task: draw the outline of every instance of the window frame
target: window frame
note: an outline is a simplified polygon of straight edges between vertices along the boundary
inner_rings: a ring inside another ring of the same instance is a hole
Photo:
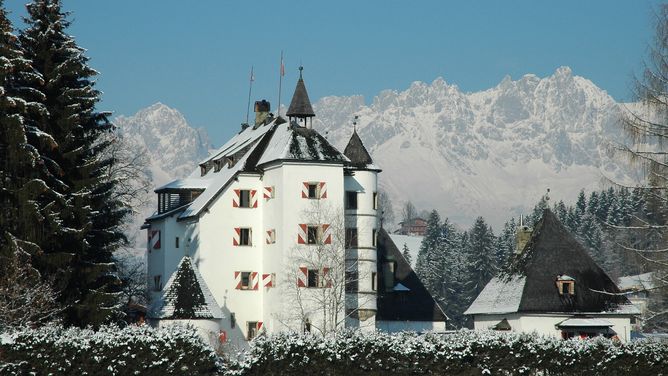
[[[319,182],[310,182],[306,183],[308,184],[307,198],[312,200],[316,200],[320,199],[320,186]],[[312,187],[313,189],[313,195],[311,194],[312,192]]]
[[[377,247],[377,235],[378,233],[376,229],[372,229],[372,245],[373,247]]]
[[[355,271],[346,271],[345,274],[345,292],[350,293],[354,293],[359,292],[359,274]]]
[[[177,237],[179,236],[175,237],[175,248],[177,248],[177,250],[180,246],[179,237]]]
[[[161,275],[154,275],[154,291],[162,291],[162,288]]]
[[[345,229],[345,235],[344,239],[345,243],[345,248],[348,249],[353,248],[357,248],[359,245],[359,233],[357,228],[355,227],[348,227],[346,228]]]
[[[251,190],[249,189],[240,189],[239,192],[239,208],[250,208],[252,207],[251,202]]]
[[[373,210],[378,210],[378,192],[373,192]]]
[[[248,227],[240,227],[239,230],[239,246],[252,246],[252,228]],[[244,232],[247,232],[247,239],[243,236]],[[244,244],[244,240],[247,240],[246,244]]]
[[[256,337],[259,333],[258,328],[257,330],[258,325],[258,321],[247,321],[247,335],[246,337],[248,341],[249,341]]]
[[[358,210],[359,204],[358,200],[358,196],[359,192],[355,191],[345,191],[345,209],[348,210]]]
[[[307,274],[306,287],[309,288],[316,288],[321,287],[320,284],[320,270],[316,269],[307,269]],[[312,275],[314,279],[312,281]],[[312,284],[313,281],[313,286]]]
[[[322,226],[318,225],[307,225],[306,242],[307,245],[318,245],[322,244]],[[313,239],[312,237],[313,234]]]
[[[240,274],[240,290],[252,290],[252,277],[251,279],[252,272],[248,271],[241,271]],[[244,285],[244,278],[245,274],[247,277],[247,283],[248,284]]]

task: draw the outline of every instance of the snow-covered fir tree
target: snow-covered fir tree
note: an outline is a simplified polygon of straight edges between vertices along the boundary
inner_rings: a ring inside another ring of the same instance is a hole
[[[57,275],[60,300],[66,306],[65,323],[77,325],[99,324],[119,318],[117,293],[120,283],[115,273],[112,253],[124,239],[120,226],[128,211],[122,202],[111,199],[114,188],[114,180],[105,174],[114,162],[113,158],[103,158],[103,152],[108,145],[101,136],[112,129],[105,113],[97,112],[95,107],[101,95],[94,87],[94,78],[98,73],[88,66],[88,60],[83,50],[66,31],[70,24],[59,0],[37,0],[27,5],[29,17],[26,18],[27,28],[21,32],[20,41],[26,57],[44,80],[32,88],[45,94],[40,101],[46,111],[36,118],[35,124],[41,132],[48,134],[55,140],[57,147],[47,147],[41,144],[36,145],[46,166],[58,180],[52,182],[52,187],[65,199],[59,212],[65,230],[54,239],[52,249],[40,268],[44,273]]]
[[[27,325],[36,325],[50,319],[57,310],[54,291],[49,284],[41,280],[39,273],[32,266],[33,258],[42,254],[38,233],[42,231],[57,231],[57,224],[48,208],[42,208],[36,203],[40,197],[55,199],[55,196],[41,178],[42,173],[39,154],[28,142],[28,134],[37,140],[50,144],[52,140],[41,136],[27,125],[25,115],[32,111],[40,111],[39,104],[28,100],[26,83],[42,80],[33,70],[29,61],[24,58],[4,9],[4,2],[0,0],[0,328],[6,329]]]
[[[409,249],[406,243],[404,243],[402,250],[402,254],[403,256],[409,264],[412,264],[412,259],[410,254]]]
[[[470,261],[469,265],[473,279],[470,287],[472,296],[477,296],[498,271],[498,266],[496,260],[494,246],[495,238],[491,228],[486,223],[483,217],[478,217],[475,222],[469,233],[469,240],[466,252]]]

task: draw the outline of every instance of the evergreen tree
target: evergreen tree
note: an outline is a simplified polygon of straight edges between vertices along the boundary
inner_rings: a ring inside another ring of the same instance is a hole
[[[596,215],[597,210],[599,205],[599,196],[597,192],[593,191],[590,195],[587,206],[587,212],[591,214]]]
[[[47,110],[34,120],[40,131],[51,135],[57,144],[58,148],[47,148],[37,145],[47,167],[58,180],[51,186],[66,200],[59,213],[65,230],[54,242],[56,251],[40,265],[42,270],[59,274],[60,301],[67,306],[65,318],[66,323],[77,325],[99,324],[118,319],[119,313],[117,294],[119,283],[111,253],[125,240],[120,226],[128,212],[122,203],[112,199],[116,181],[106,173],[115,160],[104,156],[105,149],[109,146],[102,136],[112,128],[105,113],[96,112],[95,105],[100,99],[100,93],[95,89],[93,80],[97,73],[87,65],[88,60],[83,51],[66,32],[70,24],[61,8],[61,0],[36,0],[28,5],[27,28],[20,35],[21,45],[27,58],[31,60],[34,68],[44,79],[34,88],[45,95],[41,102]],[[67,265],[63,265],[64,253],[72,256]]]
[[[514,250],[515,246],[515,234],[517,226],[514,218],[512,218],[504,224],[503,230],[496,240],[496,264],[499,270],[502,269],[512,254]]]
[[[581,218],[584,214],[585,213],[587,208],[586,197],[584,190],[580,190],[576,204],[576,214]]]
[[[473,297],[477,296],[498,271],[494,249],[494,236],[491,229],[486,223],[482,217],[478,217],[469,233],[469,241],[467,255],[470,261],[469,267],[470,267],[471,282],[470,286]]]
[[[40,93],[30,93],[27,84],[42,79],[33,70],[29,61],[24,58],[4,9],[4,3],[0,0],[0,326],[5,328],[29,324],[34,325],[49,319],[56,308],[53,298],[54,294],[48,283],[40,282],[40,275],[32,266],[32,258],[42,255],[38,234],[47,231],[57,231],[57,223],[50,212],[36,204],[39,198],[58,199],[41,178],[42,172],[39,153],[28,142],[28,136],[47,143],[52,142],[27,125],[26,115],[33,111],[41,111],[40,104],[27,100],[30,94],[34,96]]]
[[[435,209],[430,214],[427,223],[427,227],[424,238],[421,244],[416,265],[416,272],[425,286],[436,298],[440,298],[439,294],[442,281],[441,277],[442,273],[440,269],[443,264],[443,260],[442,256],[443,250],[443,235],[441,229],[441,221],[440,216]]]
[[[410,253],[406,243],[404,243],[402,253],[403,256],[410,265],[412,262]]]

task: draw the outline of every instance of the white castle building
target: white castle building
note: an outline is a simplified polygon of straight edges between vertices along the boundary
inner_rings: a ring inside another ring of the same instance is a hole
[[[313,111],[301,74],[285,119],[273,116],[267,101],[255,102],[255,125],[243,125],[241,131],[196,167],[190,176],[157,188],[158,210],[144,225],[148,233],[148,275],[153,304],[147,318],[153,325],[160,326],[183,322],[191,323],[212,340],[242,346],[259,333],[289,330],[324,333],[345,327],[354,327],[363,330],[444,330],[446,318],[381,226],[377,204],[378,169],[355,131],[342,154],[312,127]]]

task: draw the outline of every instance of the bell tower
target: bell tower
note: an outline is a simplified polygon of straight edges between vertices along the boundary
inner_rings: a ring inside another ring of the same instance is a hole
[[[312,119],[315,115],[303,79],[303,66],[299,66],[300,75],[291,102],[286,115],[288,116],[291,125],[296,125],[312,129]]]

